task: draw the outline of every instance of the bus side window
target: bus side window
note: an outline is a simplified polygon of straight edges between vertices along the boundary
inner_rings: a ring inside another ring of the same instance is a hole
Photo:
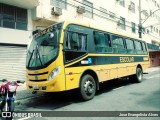
[[[147,54],[146,44],[143,42],[142,41],[142,45],[144,54]]]
[[[70,51],[71,47],[70,41],[71,39],[71,33],[70,32],[66,32],[66,36],[65,40],[66,38],[65,43],[65,49],[69,49]]]
[[[135,45],[135,47],[137,54],[142,54],[143,53],[141,43],[138,41],[134,41]]]
[[[111,42],[110,37],[110,35],[109,34],[105,34],[106,41],[107,45],[106,52],[112,52]]]
[[[87,36],[83,34],[79,34],[78,36],[79,42],[79,50],[82,51],[86,51],[87,49]]]
[[[123,38],[115,35],[112,35],[112,41],[113,49],[114,53],[126,53],[126,48],[125,50]]]
[[[133,40],[132,40],[128,38],[124,39],[126,40],[127,52],[127,53],[131,54],[135,54],[134,45]]]
[[[94,32],[94,39],[97,53],[98,52],[102,52],[103,53],[108,52],[112,52],[111,43],[110,39],[108,34],[105,34],[101,32]]]
[[[65,49],[71,50],[86,51],[87,49],[87,35],[81,34],[82,33],[71,32],[67,32],[66,35]]]
[[[74,50],[78,50],[79,49],[79,45],[78,34],[76,33],[72,33],[71,38],[70,45],[71,43],[71,49]]]
[[[99,52],[105,52],[106,42],[105,37],[103,33],[95,32],[94,33],[94,39],[96,47],[96,51]]]

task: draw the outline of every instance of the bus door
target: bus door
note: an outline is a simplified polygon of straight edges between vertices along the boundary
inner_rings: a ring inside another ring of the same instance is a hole
[[[83,67],[82,68],[83,64],[81,64],[81,59],[85,58],[85,57],[87,54],[87,34],[84,33],[84,32],[76,30],[70,25],[71,26],[69,30],[65,30],[64,50],[64,56],[66,79],[66,90],[73,89],[79,87],[79,85],[80,75],[84,68]]]

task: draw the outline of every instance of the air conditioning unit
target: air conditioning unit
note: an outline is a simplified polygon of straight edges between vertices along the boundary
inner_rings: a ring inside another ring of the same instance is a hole
[[[62,15],[62,8],[57,7],[53,7],[51,11],[51,14],[54,15],[58,16]]]
[[[85,13],[85,7],[83,6],[79,6],[77,7],[77,11],[80,15],[81,14]]]
[[[129,10],[132,10],[133,8],[132,4],[131,6],[130,4],[128,7]]]

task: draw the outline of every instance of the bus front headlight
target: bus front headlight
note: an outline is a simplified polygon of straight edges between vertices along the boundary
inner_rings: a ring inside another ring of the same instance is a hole
[[[60,73],[60,66],[58,67],[51,71],[51,72],[48,79],[51,80]]]

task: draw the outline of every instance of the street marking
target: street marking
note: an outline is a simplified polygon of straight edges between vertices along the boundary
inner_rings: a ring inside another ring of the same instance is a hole
[[[112,90],[117,90],[123,88],[125,86],[123,86],[119,87]]]
[[[30,118],[32,117],[27,117],[18,119],[19,120],[25,120]]]

